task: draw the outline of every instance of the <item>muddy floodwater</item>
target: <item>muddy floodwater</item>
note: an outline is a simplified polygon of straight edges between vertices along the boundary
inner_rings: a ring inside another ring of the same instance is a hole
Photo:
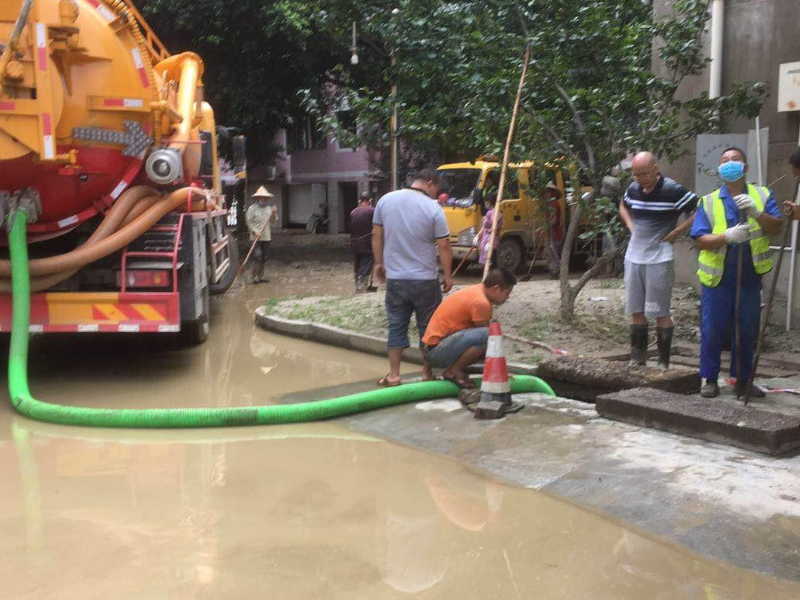
[[[304,599],[463,598],[666,599],[800,598],[800,584],[773,579],[710,559],[550,495],[505,485],[450,460],[351,431],[333,422],[287,426],[155,431],[76,428],[37,423],[18,416],[5,403],[0,410],[0,598],[19,599],[243,599],[247,598]],[[384,360],[272,335],[253,326],[252,312],[264,299],[264,290],[239,288],[215,304],[212,338],[202,347],[180,351],[159,338],[65,336],[36,339],[32,346],[32,391],[41,399],[60,403],[110,407],[218,406],[267,404],[312,389],[374,379],[386,372]]]

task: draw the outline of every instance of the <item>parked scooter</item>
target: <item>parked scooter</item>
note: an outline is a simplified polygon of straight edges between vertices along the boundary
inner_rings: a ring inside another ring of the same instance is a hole
[[[306,231],[310,233],[327,233],[329,220],[328,215],[327,204],[320,204],[317,212],[313,213],[310,217],[306,225]]]

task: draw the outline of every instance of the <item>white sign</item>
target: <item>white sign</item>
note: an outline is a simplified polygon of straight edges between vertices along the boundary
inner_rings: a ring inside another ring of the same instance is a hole
[[[722,185],[717,173],[720,157],[723,150],[733,146],[741,148],[746,152],[748,159],[748,167],[747,180],[751,182],[758,182],[758,173],[757,150],[755,135],[755,130],[749,130],[748,134],[702,134],[697,136],[696,145],[695,186],[693,191],[701,196],[709,193]],[[761,128],[762,175],[766,178],[768,152],[769,128]]]
[[[793,62],[780,64],[779,71],[778,102],[777,112],[797,111],[800,110],[800,62]]]

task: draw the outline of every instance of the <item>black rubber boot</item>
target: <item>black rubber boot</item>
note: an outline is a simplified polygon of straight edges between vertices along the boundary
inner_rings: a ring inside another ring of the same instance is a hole
[[[648,338],[648,325],[634,325],[630,325],[630,347],[631,345],[629,366],[646,366]]]
[[[658,367],[663,370],[667,370],[669,368],[674,327],[669,327],[665,328],[656,328],[657,342],[659,359],[658,360]]]

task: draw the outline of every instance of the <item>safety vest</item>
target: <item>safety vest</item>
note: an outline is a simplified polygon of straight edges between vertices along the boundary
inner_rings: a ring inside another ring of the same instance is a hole
[[[700,283],[708,287],[716,287],[721,281],[724,269],[727,248],[727,244],[715,250],[701,250],[698,257],[698,268],[697,273]],[[762,275],[772,270],[773,263],[770,253],[770,245],[769,238],[765,235],[756,219],[749,217],[748,222],[751,232],[757,232],[757,237],[750,240],[751,251],[754,269],[757,274]],[[702,206],[708,218],[714,234],[723,234],[728,227],[725,212],[724,203],[720,194],[720,188],[702,198]],[[747,194],[754,202],[759,211],[763,211],[766,200],[769,196],[769,190],[765,187],[758,186],[747,183]]]

